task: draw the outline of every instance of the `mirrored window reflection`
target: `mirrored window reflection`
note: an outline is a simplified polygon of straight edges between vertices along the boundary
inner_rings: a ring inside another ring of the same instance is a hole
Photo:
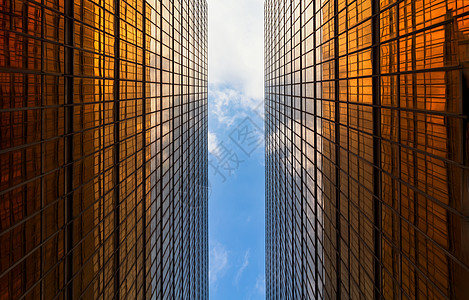
[[[388,299],[401,298],[459,299],[468,295],[469,263],[464,245],[468,237],[467,184],[469,169],[467,146],[467,113],[464,102],[468,95],[468,22],[465,12],[469,9],[465,1],[348,1],[334,0],[289,2],[272,0],[265,3],[266,190],[267,298],[310,298],[331,299],[337,296],[354,299],[380,297]]]
[[[106,298],[208,298],[207,157],[207,1],[145,1],[137,0],[115,1],[46,0],[39,4],[33,1],[1,1],[0,22],[4,25],[0,31],[0,128],[0,229],[0,299]]]

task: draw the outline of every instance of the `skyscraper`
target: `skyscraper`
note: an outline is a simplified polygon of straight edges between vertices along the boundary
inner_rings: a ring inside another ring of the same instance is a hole
[[[207,2],[203,0],[150,1],[130,0],[41,0],[0,1],[0,299],[113,299],[208,299],[207,152]]]
[[[266,208],[266,283],[267,299],[469,299],[469,110],[469,3],[460,0],[402,1],[352,0],[294,1],[266,0],[265,6]]]

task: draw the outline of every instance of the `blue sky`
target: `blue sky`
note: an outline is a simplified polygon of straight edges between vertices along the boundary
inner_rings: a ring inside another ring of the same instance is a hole
[[[210,299],[265,299],[265,258],[264,175],[263,106],[263,0],[208,0],[209,9],[209,175],[211,189],[209,201]]]

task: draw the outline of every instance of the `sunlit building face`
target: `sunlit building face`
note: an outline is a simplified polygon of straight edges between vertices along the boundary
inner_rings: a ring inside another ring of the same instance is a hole
[[[469,137],[468,117],[469,81],[469,4],[464,1],[339,1],[286,1],[266,0],[265,5],[265,100],[266,122],[266,247],[266,273],[267,299],[464,299],[469,297]]]
[[[200,0],[127,1],[49,0],[41,1],[0,1],[0,299],[94,299],[98,298],[159,299],[177,298],[182,299],[208,298],[207,163],[207,2]]]

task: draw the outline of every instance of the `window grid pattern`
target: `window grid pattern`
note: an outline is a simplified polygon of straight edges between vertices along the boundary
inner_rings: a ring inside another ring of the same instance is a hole
[[[202,0],[156,1],[128,0],[38,0],[1,1],[0,24],[0,136],[0,299],[143,298],[208,298],[208,252],[207,85],[207,2]]]
[[[265,6],[266,211],[266,289],[268,299],[379,299],[459,299],[469,296],[469,259],[467,247],[469,228],[468,198],[469,172],[468,130],[469,68],[469,7],[465,1],[408,1],[350,0],[294,1],[266,0]]]

